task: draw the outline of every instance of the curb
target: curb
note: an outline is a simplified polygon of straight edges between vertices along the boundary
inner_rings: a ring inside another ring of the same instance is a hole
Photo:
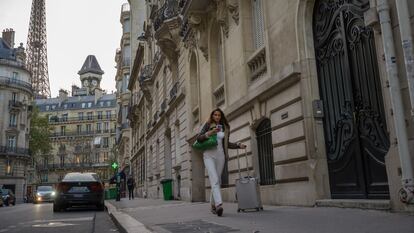
[[[146,228],[145,225],[135,219],[129,215],[120,211],[118,211],[116,207],[110,203],[106,201],[105,202],[105,206],[111,218],[122,233],[153,233],[153,232]]]

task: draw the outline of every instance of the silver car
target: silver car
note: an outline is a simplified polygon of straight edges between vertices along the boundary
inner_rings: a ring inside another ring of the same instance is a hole
[[[54,190],[52,186],[39,186],[37,189],[37,193],[36,191],[34,202],[35,204],[43,202],[53,202],[56,195],[56,191]]]

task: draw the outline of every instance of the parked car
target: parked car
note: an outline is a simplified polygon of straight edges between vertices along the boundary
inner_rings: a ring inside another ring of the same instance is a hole
[[[43,202],[53,202],[56,195],[56,193],[52,186],[39,186],[35,195],[35,198],[33,202],[35,204]]]
[[[72,206],[81,205],[94,205],[100,210],[104,210],[104,187],[101,181],[96,173],[68,173],[58,184],[56,190],[56,196],[54,200],[53,207],[53,211],[56,212],[68,208]]]
[[[0,189],[0,194],[2,199],[5,206],[13,205],[17,204],[15,202],[15,196],[11,189]]]

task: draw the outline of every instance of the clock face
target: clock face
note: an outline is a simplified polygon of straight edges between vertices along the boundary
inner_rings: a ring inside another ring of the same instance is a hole
[[[88,86],[88,80],[84,80],[83,83],[83,84],[85,87]]]
[[[92,84],[93,86],[97,86],[98,83],[97,80],[92,80]]]

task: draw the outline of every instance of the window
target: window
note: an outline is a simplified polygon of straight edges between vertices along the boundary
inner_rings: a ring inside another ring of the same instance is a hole
[[[63,108],[64,106],[64,109],[67,109],[68,105],[66,104],[64,104]]]
[[[13,169],[12,165],[13,165],[11,160],[7,160],[5,161],[6,165],[6,175],[13,175]]]
[[[18,72],[13,72],[12,79],[14,81],[16,81],[18,78]]]
[[[17,125],[17,115],[13,113],[14,114],[10,114],[9,125],[9,127],[16,127]]]
[[[41,176],[41,182],[48,182],[48,174],[46,173],[42,173]]]
[[[14,135],[10,136],[8,136],[7,139],[7,146],[8,150],[10,150],[14,151],[16,148],[17,143],[16,140],[16,136]]]
[[[46,111],[49,111],[50,107],[49,105],[46,105]]]
[[[111,117],[111,111],[106,111],[106,119],[110,119]]]
[[[104,106],[104,102],[102,101],[98,103],[101,105],[99,106],[103,107]]]
[[[271,121],[268,119],[264,119],[259,125],[256,130],[256,136],[258,148],[259,167],[260,177],[260,185],[270,185],[275,184],[274,164],[273,153],[272,136]]]
[[[102,111],[98,111],[98,119],[103,119],[103,112]]]
[[[99,123],[96,123],[96,129],[98,133],[100,133],[102,129],[102,125],[99,121]]]
[[[87,115],[87,120],[92,120],[93,118],[93,114],[92,116],[93,113],[92,112],[88,112]]]
[[[68,114],[66,113],[64,114],[62,114],[62,122],[64,122],[68,121]]]
[[[18,100],[18,94],[15,92],[13,92],[12,95],[12,101],[15,102]]]
[[[253,24],[253,31],[254,39],[253,37],[254,49],[258,49],[264,45],[264,24],[262,6],[262,1],[260,0],[251,0]]]
[[[111,106],[111,101],[107,101],[106,104],[107,102],[107,106]]]
[[[91,108],[92,107],[92,103],[90,101],[88,104],[88,108]]]
[[[83,120],[83,117],[84,113],[83,112],[79,112],[78,115],[79,120]]]
[[[85,108],[86,107],[86,103],[82,103],[82,108]]]
[[[103,152],[103,160],[106,161],[108,160],[108,152]]]
[[[91,124],[87,124],[86,127],[87,134],[88,132],[89,134],[92,130]]]
[[[82,125],[77,125],[77,133],[80,134],[81,134],[82,130]]]
[[[51,108],[53,111],[56,107],[56,105],[52,105]]]
[[[104,137],[103,140],[103,148],[108,148],[109,146],[109,138],[108,137]]]
[[[65,136],[66,132],[66,126],[61,126],[61,135],[64,136]]]
[[[105,122],[104,125],[104,131],[107,132],[109,131],[109,122]]]

